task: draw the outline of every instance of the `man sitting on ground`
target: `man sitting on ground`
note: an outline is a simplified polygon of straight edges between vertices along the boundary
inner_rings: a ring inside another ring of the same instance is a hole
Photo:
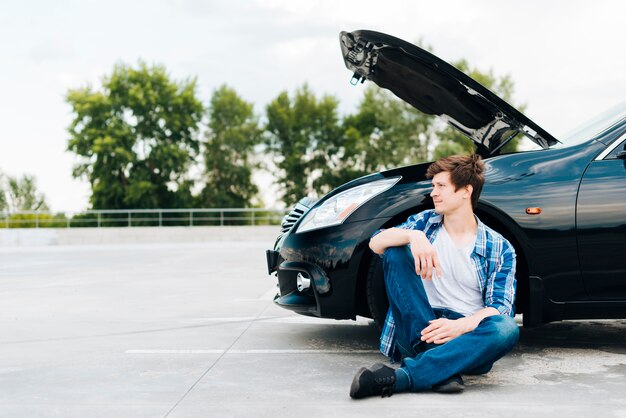
[[[484,182],[484,165],[479,156],[449,156],[430,165],[426,175],[432,179],[434,208],[411,216],[399,226],[377,232],[370,241],[371,250],[382,257],[385,283],[390,306],[381,338],[381,351],[393,360],[403,359],[398,370],[378,363],[369,368],[361,368],[354,377],[349,395],[356,399],[376,395],[389,396],[395,392],[432,390],[449,393],[463,391],[462,374],[486,374],[495,362],[511,350],[518,341],[519,331],[514,319],[515,273],[515,253],[511,244],[499,234],[482,223],[474,213]]]

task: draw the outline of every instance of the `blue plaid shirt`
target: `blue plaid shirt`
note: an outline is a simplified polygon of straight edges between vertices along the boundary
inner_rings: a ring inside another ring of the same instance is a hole
[[[478,230],[475,246],[471,256],[475,271],[479,279],[479,284],[485,307],[492,307],[496,309],[503,315],[514,316],[514,304],[516,284],[515,273],[515,261],[516,257],[514,249],[510,243],[498,233],[485,225],[476,217],[478,225]],[[422,230],[432,244],[443,224],[443,215],[438,214],[433,210],[426,210],[410,217],[403,223],[395,228]],[[380,339],[380,352],[393,359],[398,359],[395,343],[395,325],[391,310],[389,309]]]

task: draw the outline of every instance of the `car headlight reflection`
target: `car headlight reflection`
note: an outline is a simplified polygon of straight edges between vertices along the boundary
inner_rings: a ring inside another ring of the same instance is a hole
[[[336,225],[343,223],[348,216],[364,203],[387,190],[399,181],[401,177],[392,178],[380,180],[354,187],[338,194],[330,198],[308,212],[298,227],[296,233],[306,232],[315,229]]]

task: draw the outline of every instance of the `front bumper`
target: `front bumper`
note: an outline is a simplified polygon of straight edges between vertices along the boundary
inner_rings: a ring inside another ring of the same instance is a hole
[[[277,242],[272,250],[266,251],[268,273],[275,273],[278,282],[279,292],[274,301],[278,306],[304,315],[338,319],[353,319],[358,315],[367,314],[364,290],[364,282],[359,285],[369,267],[368,261],[371,256],[367,243],[372,232],[380,228],[388,219],[383,217],[347,223],[327,228],[322,228],[302,233],[293,233],[286,231]],[[309,281],[309,287],[297,289],[300,275],[300,282]]]
[[[276,272],[278,281],[279,293],[273,301],[281,307],[304,315],[321,317],[321,312],[319,300],[319,295],[330,292],[330,281],[324,271],[316,265],[311,263],[300,261],[281,261],[280,254],[276,251],[267,249],[266,254],[269,274]]]

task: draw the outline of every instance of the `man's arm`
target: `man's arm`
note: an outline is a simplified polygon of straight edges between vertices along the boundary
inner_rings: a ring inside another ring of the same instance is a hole
[[[373,237],[369,242],[369,246],[372,251],[377,254],[382,255],[387,248],[406,245],[411,243],[412,239],[415,242],[420,234],[425,238],[425,234],[421,231],[417,230],[412,230],[397,228],[391,228],[382,231]]]
[[[415,265],[416,273],[423,278],[428,280],[432,279],[434,267],[441,274],[441,267],[436,252],[426,236],[421,230],[395,228],[391,228],[382,231],[373,237],[369,243],[369,247],[374,253],[382,255],[387,248],[400,246],[409,245],[415,261]]]
[[[513,316],[516,290],[516,280],[515,276],[516,266],[516,256],[514,248],[508,241],[504,240],[501,252],[497,259],[497,267],[487,279],[485,305],[497,309],[501,315],[506,315]]]

